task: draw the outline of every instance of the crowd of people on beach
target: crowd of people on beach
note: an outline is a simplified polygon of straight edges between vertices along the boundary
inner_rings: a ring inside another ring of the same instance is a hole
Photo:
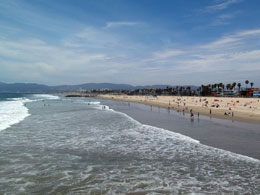
[[[129,101],[138,102],[150,105],[167,108],[169,109],[167,110],[174,109],[178,112],[188,113],[191,109],[195,111],[190,112],[190,117],[192,118],[199,117],[200,114],[212,116],[217,117],[234,119],[237,118],[254,118],[254,120],[257,120],[257,116],[260,116],[260,98],[245,98],[235,97],[237,98],[229,97],[212,97],[190,96],[150,96],[136,95],[132,96],[122,95],[102,95],[105,97],[125,101]]]

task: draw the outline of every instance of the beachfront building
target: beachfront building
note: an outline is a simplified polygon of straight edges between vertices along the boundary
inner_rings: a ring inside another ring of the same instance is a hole
[[[260,98],[260,90],[255,90],[257,91],[253,91],[253,97],[258,98]]]
[[[249,88],[251,89],[246,89],[241,91],[240,94],[241,96],[248,97],[253,97],[253,94],[258,94],[259,88]]]
[[[232,90],[226,90],[224,91],[223,91],[211,93],[212,95],[210,96],[214,96],[213,97],[215,96],[218,97],[234,97],[235,96],[235,92]]]
[[[224,91],[223,92],[223,96],[226,97],[234,97],[234,91],[232,90],[226,90]]]

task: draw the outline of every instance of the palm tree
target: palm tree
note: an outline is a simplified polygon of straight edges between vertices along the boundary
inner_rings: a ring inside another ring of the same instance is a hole
[[[237,84],[235,83],[237,82],[233,82],[232,84],[232,88],[235,88]]]
[[[240,92],[241,83],[238,83],[237,85],[239,89]]]
[[[218,86],[218,90],[220,93],[221,89],[222,87],[223,89],[223,83],[219,83]]]
[[[250,83],[251,89],[253,87],[254,83],[252,82]]]
[[[224,84],[222,83],[220,83],[220,87],[224,90]]]
[[[245,81],[246,87],[247,89],[247,85],[249,84],[249,81],[247,80]]]
[[[182,92],[184,87],[182,86],[180,86],[179,91],[181,96],[182,96]]]
[[[213,91],[214,89],[214,92],[217,86],[217,84],[213,84],[212,87]]]
[[[226,84],[226,88],[227,90],[231,89],[231,84]]]
[[[186,90],[188,90],[189,94],[191,90],[191,88],[192,87],[188,86],[187,85]]]

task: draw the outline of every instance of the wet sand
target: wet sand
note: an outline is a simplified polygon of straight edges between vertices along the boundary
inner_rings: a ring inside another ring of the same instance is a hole
[[[166,109],[155,106],[146,105],[138,103],[134,103],[109,100],[104,100],[106,104],[115,110],[125,113],[141,123],[158,127],[173,131],[190,137],[200,141],[200,143],[217,148],[223,149],[229,151],[258,159],[260,159],[260,124],[255,124],[245,123],[236,121],[219,119],[208,116],[198,115],[194,115],[194,120],[191,120],[190,115],[186,113]]]

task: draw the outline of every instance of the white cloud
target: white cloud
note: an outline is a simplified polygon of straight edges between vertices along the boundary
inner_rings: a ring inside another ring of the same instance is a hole
[[[232,47],[236,47],[239,42],[241,39],[231,36],[226,36],[228,37],[222,37],[221,39],[208,43],[204,45],[202,45],[199,47],[206,49],[217,49],[225,47],[223,46],[228,46],[230,49],[231,45]]]
[[[38,67],[42,70],[47,72],[51,72],[55,71],[55,67],[47,63],[41,62],[37,62],[35,63],[36,69]]]
[[[94,74],[93,73],[92,69],[96,69],[97,64],[104,64],[106,60],[110,58],[107,55],[102,53],[93,53],[81,52],[75,51],[71,49],[66,49],[62,47],[54,46],[43,41],[38,39],[28,39],[24,40],[13,41],[5,40],[0,40],[0,55],[5,58],[0,60],[1,68],[3,68],[8,72],[13,73],[12,77],[14,77],[19,80],[19,77],[23,75],[26,79],[33,78],[33,73],[39,72],[44,78],[44,75],[53,78],[47,81],[47,83],[50,83],[54,81],[56,77],[63,77],[62,80],[67,77],[73,74],[75,78],[75,74],[78,73],[85,72],[86,77],[88,74],[88,69],[90,74]]]
[[[239,3],[243,1],[244,0],[225,0],[220,3],[206,7],[206,11],[214,11],[226,9],[233,4]]]
[[[230,20],[230,19],[234,18],[236,14],[234,12],[233,14],[229,13],[230,14],[222,14],[217,17],[213,22],[211,25],[214,26],[228,25]]]
[[[242,31],[236,34],[235,36],[241,37],[248,36],[260,36],[260,29],[254,29],[252,30]]]
[[[260,68],[259,64],[260,60],[260,32],[258,28],[254,30],[250,30],[242,31],[224,36],[216,40],[203,45],[191,46],[182,46],[182,50],[166,50],[153,53],[153,57],[157,56],[141,63],[147,63],[147,70],[151,75],[155,76],[157,70],[157,75],[164,75],[163,78],[171,80],[171,77],[178,78],[179,82],[190,84],[192,78],[193,80],[193,84],[200,84],[203,82],[231,82],[236,81],[240,82],[244,79],[249,78],[259,85],[260,81],[257,75],[260,75]],[[252,48],[251,46],[252,41],[254,46]],[[189,83],[186,83],[188,79]]]
[[[140,24],[139,22],[131,22],[122,21],[118,22],[107,22],[106,25],[107,28],[117,27],[126,26],[134,26]]]
[[[200,84],[205,81],[209,82],[228,81],[232,78],[235,82],[244,77],[251,78],[257,86],[256,75],[260,75],[259,65],[260,57],[260,29],[247,30],[229,34],[211,42],[201,45],[183,45],[180,47],[175,47],[167,45],[167,48],[155,51],[158,48],[151,48],[147,45],[140,43],[126,40],[114,33],[108,32],[108,30],[103,28],[99,29],[88,27],[81,31],[74,34],[55,45],[44,40],[32,38],[14,40],[8,39],[0,39],[0,66],[2,71],[9,77],[18,81],[39,82],[50,84],[62,84],[69,83],[73,84],[85,82],[110,82],[140,84],[153,84],[157,83],[174,84]],[[131,50],[125,47],[131,45]]]
[[[180,50],[165,50],[163,51],[155,52],[153,53],[153,57],[156,59],[166,59],[174,56],[178,56],[184,54],[184,51]]]
[[[259,40],[260,34],[260,29],[254,29],[252,30],[247,30],[238,32],[233,34],[227,35],[226,35],[215,41],[208,43],[204,45],[198,46],[201,48],[214,50],[214,51],[218,49],[223,50],[231,49],[238,50],[238,49],[247,47],[252,46],[246,42],[248,42],[250,40],[256,39]]]

